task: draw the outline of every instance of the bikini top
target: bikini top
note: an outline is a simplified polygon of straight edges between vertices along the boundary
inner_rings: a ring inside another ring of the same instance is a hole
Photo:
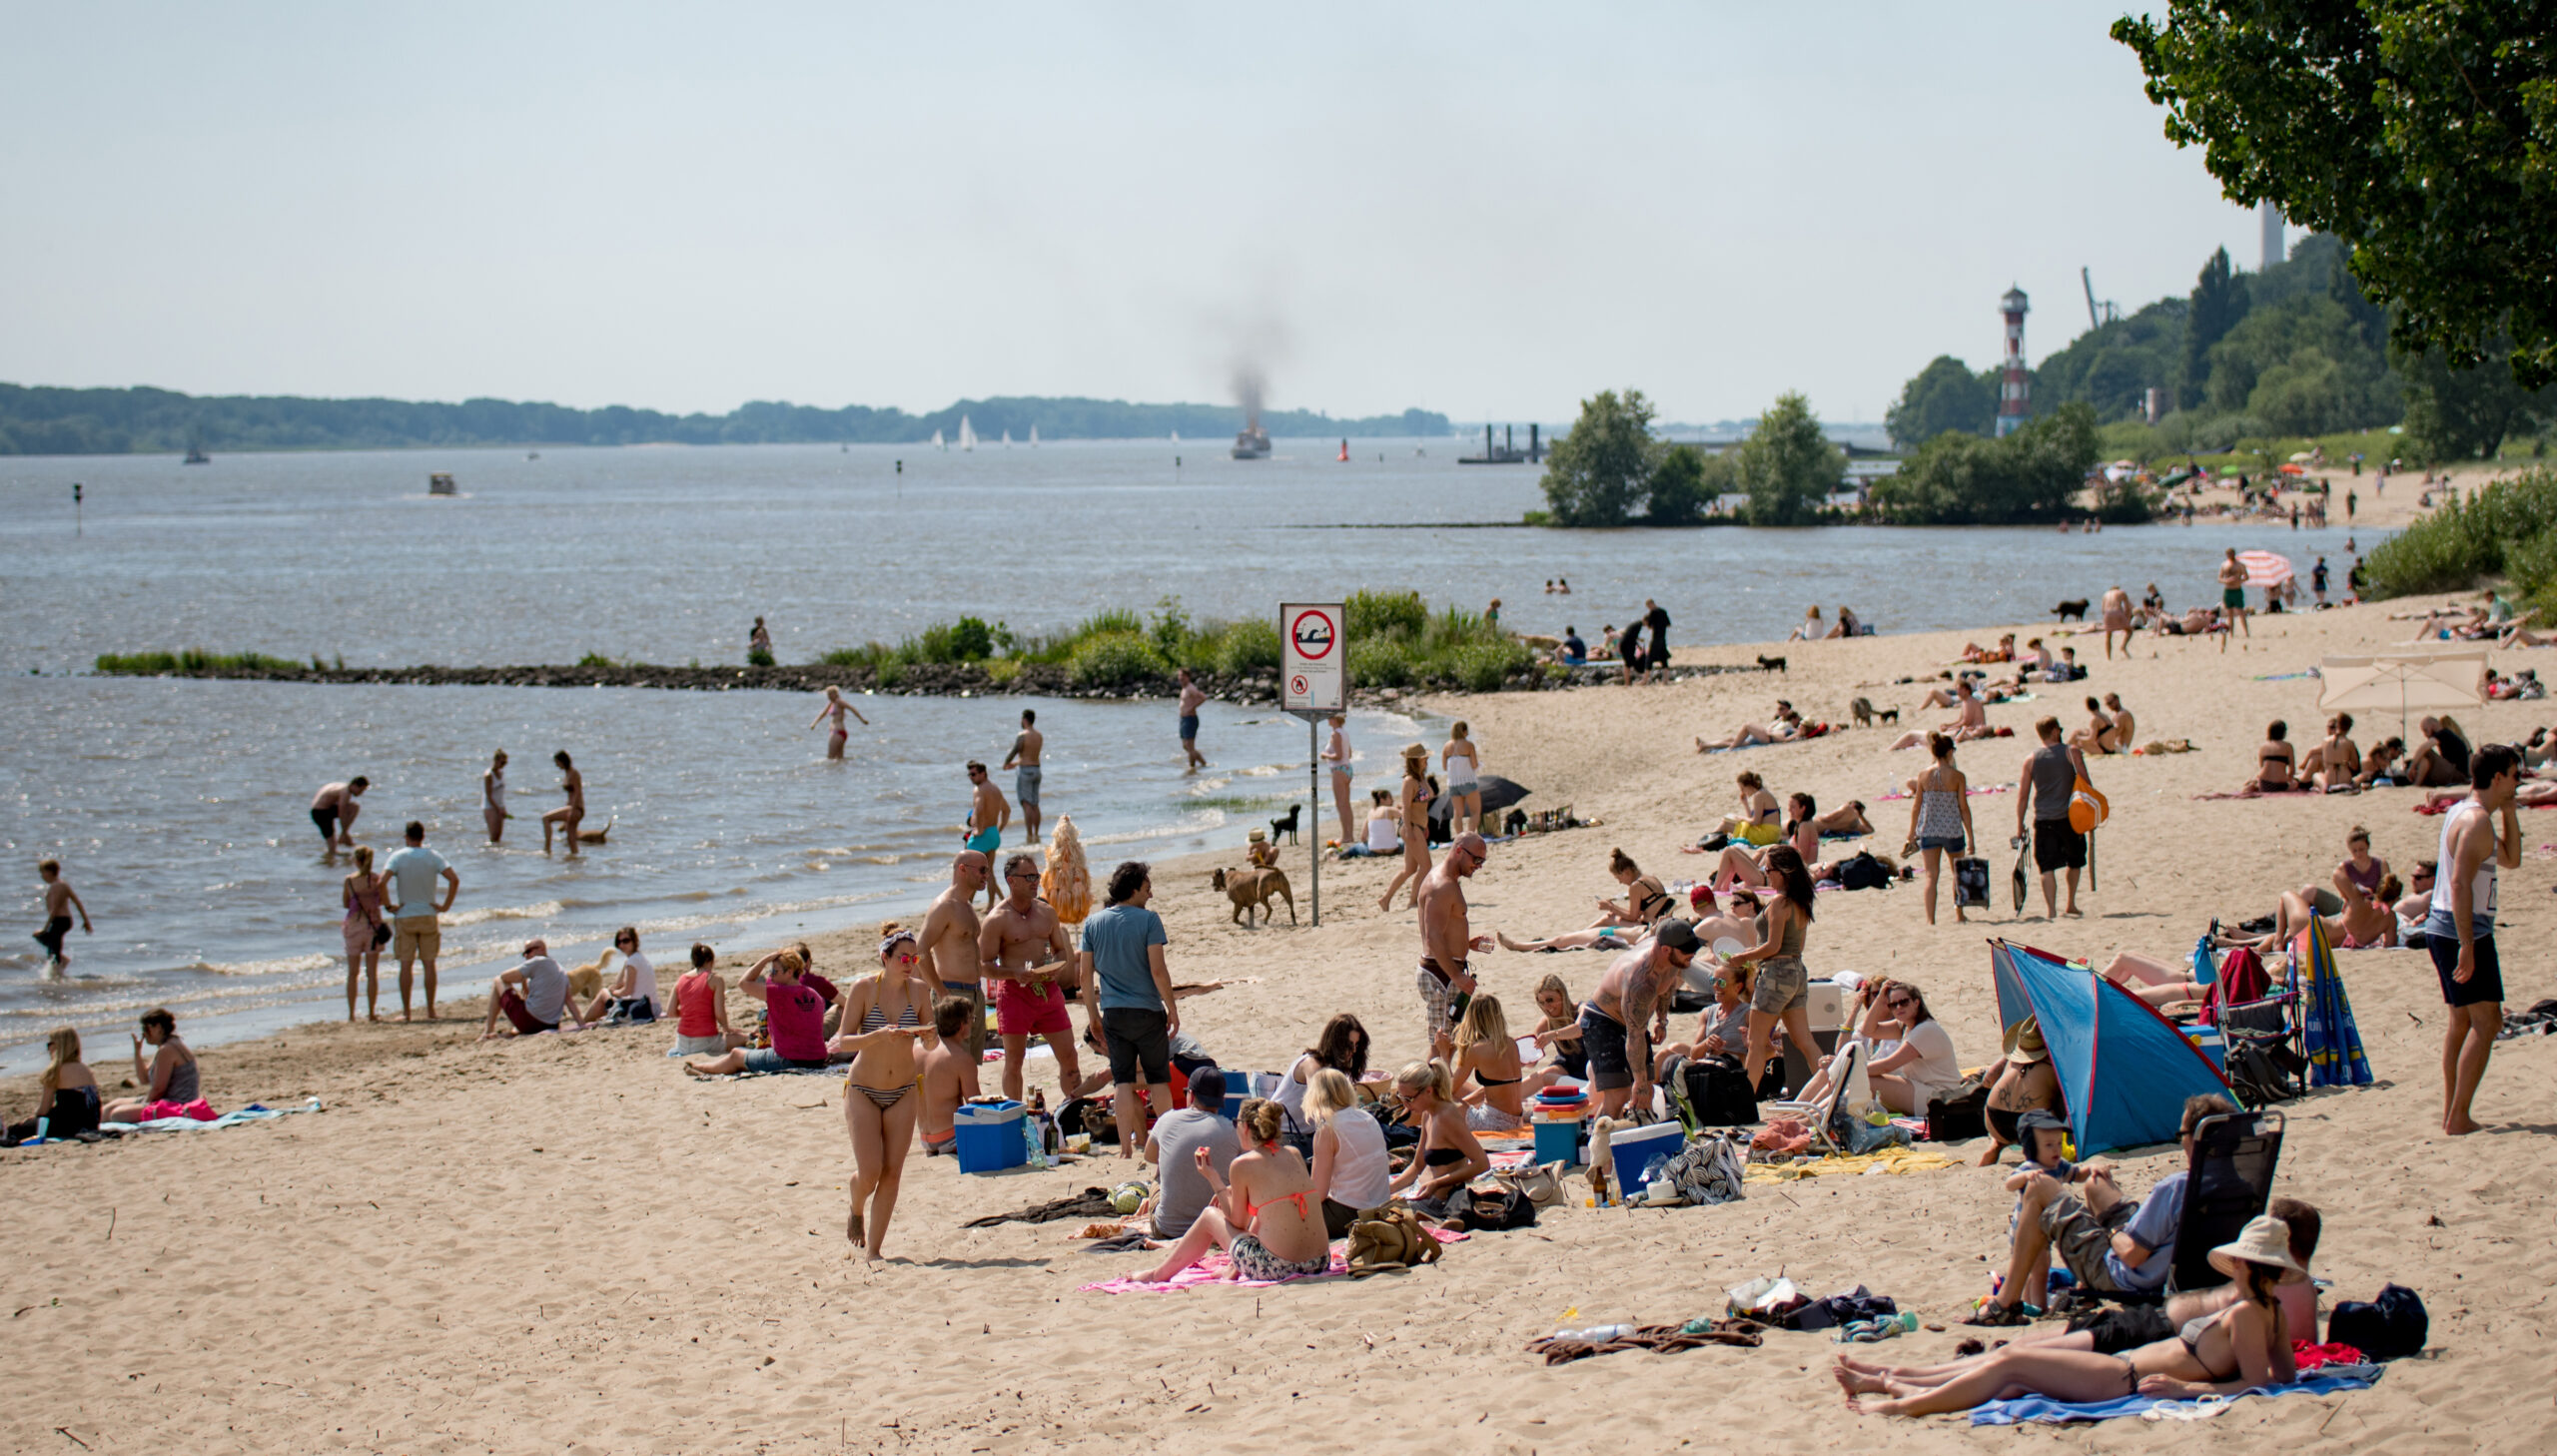
[[[874,1001],[865,1013],[861,1023],[861,1030],[865,1033],[878,1031],[890,1024],[884,1009]],[[912,1028],[920,1025],[915,1008],[910,1000],[895,1024],[902,1028]]]
[[[1674,902],[1657,880],[1647,875],[1637,879],[1630,888],[1634,895],[1636,917],[1647,924],[1665,912]]]
[[[2215,1371],[2200,1357],[2199,1344],[2211,1325],[2219,1319],[2224,1310],[2198,1316],[2185,1322],[2178,1331],[2178,1338],[2187,1348],[2204,1371],[2207,1379],[2214,1383],[2233,1379],[2239,1372],[2235,1366],[2225,1372]]]

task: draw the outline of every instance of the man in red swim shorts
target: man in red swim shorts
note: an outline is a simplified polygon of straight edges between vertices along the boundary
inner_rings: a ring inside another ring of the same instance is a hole
[[[1004,1096],[1018,1100],[1024,1096],[1024,1064],[1031,1036],[1044,1037],[1056,1057],[1060,1079],[1059,1107],[1072,1098],[1080,1079],[1075,1040],[1058,977],[1075,972],[1076,956],[1054,908],[1038,898],[1039,872],[1033,856],[1019,852],[1005,859],[1003,871],[1004,900],[986,920],[978,944],[987,979],[993,982],[997,1027],[1004,1054],[1002,1081]]]

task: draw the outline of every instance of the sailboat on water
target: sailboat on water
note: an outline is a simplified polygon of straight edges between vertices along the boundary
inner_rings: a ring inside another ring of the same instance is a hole
[[[1040,439],[1037,427],[1035,423],[1030,427],[1029,442],[1030,446],[1034,448],[1039,447]]]
[[[964,451],[972,451],[976,447],[977,439],[969,417],[964,414],[960,423],[958,440],[960,448]]]
[[[1012,439],[1007,426],[1002,432],[1002,443],[1004,447],[1008,449],[1012,447]]]
[[[942,431],[936,427],[932,440],[933,447],[946,452],[948,447]]]

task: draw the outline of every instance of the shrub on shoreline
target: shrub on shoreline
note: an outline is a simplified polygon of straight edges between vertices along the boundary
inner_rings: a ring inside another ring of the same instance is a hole
[[[2557,468],[2543,466],[2491,483],[2468,498],[2452,498],[2373,549],[2363,562],[2367,592],[2373,599],[2472,588],[2488,577],[2502,575],[2551,611],[2557,611]]]

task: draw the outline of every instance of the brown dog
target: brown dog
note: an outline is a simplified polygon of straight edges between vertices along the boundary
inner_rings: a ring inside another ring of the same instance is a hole
[[[1274,896],[1286,901],[1292,926],[1297,923],[1290,886],[1283,872],[1275,868],[1219,870],[1212,874],[1212,888],[1224,892],[1233,904],[1232,922],[1250,927],[1256,924],[1251,912],[1258,910],[1275,924],[1275,912],[1269,908]]]

